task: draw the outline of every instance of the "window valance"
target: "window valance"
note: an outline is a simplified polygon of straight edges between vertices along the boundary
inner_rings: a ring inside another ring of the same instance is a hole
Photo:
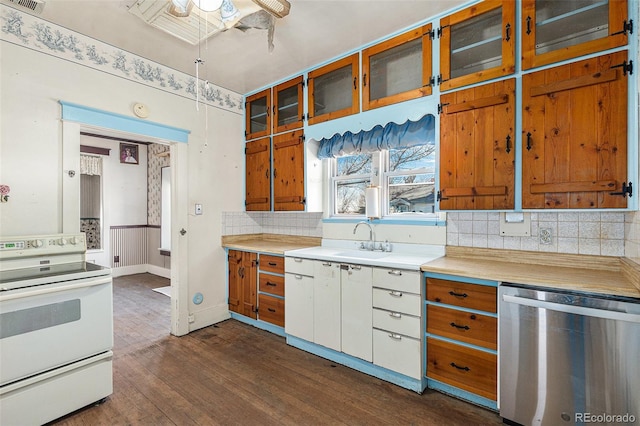
[[[416,121],[407,120],[404,124],[389,123],[384,126],[378,125],[367,131],[361,131],[355,134],[349,131],[342,134],[336,134],[330,138],[323,138],[320,143],[318,158],[333,158],[341,156],[375,152],[385,149],[397,149],[435,143],[435,117],[429,114]]]

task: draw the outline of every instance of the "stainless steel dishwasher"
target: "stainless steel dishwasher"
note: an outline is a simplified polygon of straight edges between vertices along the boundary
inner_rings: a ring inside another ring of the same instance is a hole
[[[499,289],[499,409],[505,423],[531,425],[640,424],[640,299],[610,297],[588,293],[565,292],[513,284],[503,284]]]

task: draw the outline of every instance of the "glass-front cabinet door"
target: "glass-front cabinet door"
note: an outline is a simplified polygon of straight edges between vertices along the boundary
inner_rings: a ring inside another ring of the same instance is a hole
[[[268,136],[271,132],[271,89],[269,88],[253,95],[247,97],[245,103],[245,136],[247,140]]]
[[[441,50],[440,61],[442,83],[441,90],[447,90],[511,74],[515,72],[515,0],[486,0],[480,3],[445,17],[441,19],[440,38],[440,46]]]
[[[362,80],[363,92],[363,110],[367,110],[429,95],[433,92],[429,81],[432,74],[431,41],[429,35],[431,31],[430,24],[392,38],[362,51],[363,76]]]
[[[627,20],[627,0],[522,0],[522,31],[523,69],[528,69],[624,45],[627,43],[627,34],[630,30],[630,24]]]
[[[273,110],[274,114],[274,133],[279,133],[303,127],[303,76],[296,78],[275,86],[273,90],[274,102],[274,106]]]
[[[359,53],[350,56],[309,72],[309,87],[308,102],[309,124],[314,124],[354,114],[359,111],[359,87],[358,83],[359,67]]]

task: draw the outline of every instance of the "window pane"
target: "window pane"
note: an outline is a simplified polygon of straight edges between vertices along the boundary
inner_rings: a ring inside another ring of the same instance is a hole
[[[369,79],[370,93],[370,99],[374,100],[394,95],[422,87],[422,39],[420,38],[403,44],[372,56],[370,60],[370,71],[371,75]]]
[[[339,157],[337,159],[337,176],[361,175],[366,174],[370,174],[372,169],[372,154],[361,154],[359,155]]]
[[[502,8],[498,8],[451,26],[451,77],[455,78],[499,66],[502,60]]]
[[[326,74],[319,76],[314,79],[314,90],[313,94],[314,104],[315,116],[326,114],[351,107],[353,101],[352,97],[353,85],[351,64]]]
[[[370,183],[370,179],[359,179],[355,180],[336,181],[336,214],[365,214],[365,189]]]
[[[434,175],[430,173],[426,174],[411,174],[389,177],[389,214],[410,212],[429,213],[434,212]]]
[[[101,223],[101,175],[92,175],[80,174],[80,231],[86,233],[86,242],[88,250],[101,249],[101,232],[102,228]]]
[[[435,145],[432,144],[389,151],[389,172],[422,169],[434,169],[435,165]]]

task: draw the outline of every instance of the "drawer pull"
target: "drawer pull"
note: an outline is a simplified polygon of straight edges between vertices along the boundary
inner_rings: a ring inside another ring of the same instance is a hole
[[[389,291],[389,295],[390,295],[394,297],[402,297],[403,293],[399,291]]]
[[[304,260],[302,258],[294,258],[294,262],[300,263]]]
[[[455,297],[458,297],[465,298],[469,296],[465,293],[457,293],[453,291],[450,291],[449,294]]]
[[[363,268],[359,265],[350,265],[350,269],[355,270],[360,270]]]
[[[402,275],[402,271],[396,270],[389,270],[388,273],[390,275],[400,276]]]
[[[328,267],[332,266],[332,263],[330,262],[324,262],[323,261],[322,266],[326,266]]]
[[[393,318],[397,318],[399,319],[403,316],[399,313],[393,312],[391,312],[390,311],[389,316]]]
[[[294,277],[299,280],[302,280],[303,279],[302,275],[295,274]]]
[[[267,286],[271,286],[276,287],[277,285],[278,284],[274,283],[268,281],[266,284]]]
[[[466,326],[457,325],[456,323],[452,322],[449,324],[453,327],[460,329],[469,330],[470,328],[471,327],[464,325]]]
[[[268,262],[268,265],[271,266],[277,266],[277,263],[275,262]]]
[[[272,308],[268,308],[268,311],[274,313],[276,312],[276,310]]]
[[[457,365],[453,362],[451,362],[450,365],[451,366],[457,369],[465,371],[470,371],[470,368],[465,366],[466,367],[461,367]]]
[[[402,336],[398,334],[392,333],[391,333],[387,335],[389,336],[389,337],[395,340],[401,340],[402,338]]]

